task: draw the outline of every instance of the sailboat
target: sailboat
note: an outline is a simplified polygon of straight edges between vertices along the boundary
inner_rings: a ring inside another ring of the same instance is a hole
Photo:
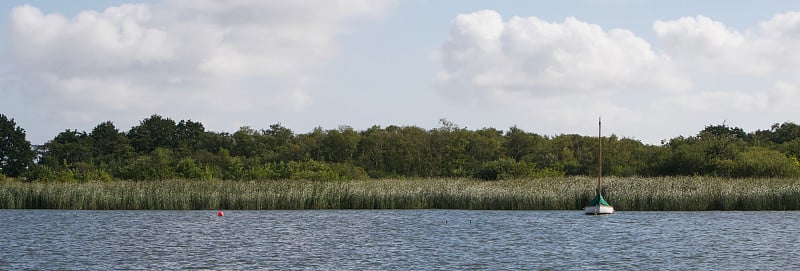
[[[599,144],[598,153],[598,163],[597,184],[596,195],[589,205],[584,208],[584,213],[588,215],[594,215],[611,214],[615,212],[614,207],[609,204],[602,196],[602,140],[601,121],[599,118],[598,123],[598,140]]]

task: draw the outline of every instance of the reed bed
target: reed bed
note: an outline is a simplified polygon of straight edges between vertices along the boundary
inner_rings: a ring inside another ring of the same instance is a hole
[[[503,210],[575,210],[583,208],[594,195],[594,179],[589,177],[563,177],[553,178],[488,181],[456,179],[376,180],[344,181],[194,181],[178,180],[147,182],[35,183],[0,181],[0,209],[71,209],[94,210],[201,210],[234,209],[262,210],[267,209],[480,209]],[[604,180],[604,196],[619,211],[690,211],[715,210],[800,210],[800,179],[738,179],[695,177],[665,177],[661,178],[609,178]]]

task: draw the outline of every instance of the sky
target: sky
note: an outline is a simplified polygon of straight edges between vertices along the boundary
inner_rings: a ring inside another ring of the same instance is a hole
[[[201,121],[207,130],[232,133],[244,126],[262,130],[277,122],[297,133],[348,126],[360,131],[376,125],[418,126],[427,129],[439,128],[441,118],[472,131],[489,127],[507,131],[511,126],[542,135],[576,134],[596,135],[598,118],[603,117],[603,132],[656,145],[664,139],[695,135],[706,126],[724,123],[748,131],[765,130],[775,123],[800,122],[800,1],[651,1],[647,0],[579,1],[366,0],[248,1],[173,0],[155,1],[8,1],[0,2],[0,113],[14,119],[33,144],[43,144],[66,129],[90,132],[98,124],[110,120],[123,132],[154,114],[177,120]]]

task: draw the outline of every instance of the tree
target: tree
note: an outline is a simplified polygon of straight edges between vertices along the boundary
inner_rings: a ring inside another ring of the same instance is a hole
[[[663,175],[682,175],[684,176],[699,175],[705,174],[704,168],[707,168],[707,162],[706,155],[702,147],[698,142],[698,139],[694,137],[685,138],[681,136],[672,139],[664,146],[670,150],[670,159],[667,161],[662,161],[663,165],[661,166]]]
[[[4,115],[0,113],[0,173],[9,177],[17,177],[25,173],[33,163],[35,154],[31,147],[30,142],[26,140],[26,133],[21,127],[17,127],[13,119],[9,119]]]
[[[722,125],[708,126],[697,135],[698,140],[697,143],[702,144],[705,149],[707,160],[722,159],[732,159],[734,155],[743,149],[743,145],[746,143],[744,139],[746,135],[742,129],[737,127],[731,127],[727,126],[723,123]]]
[[[320,150],[325,161],[338,163],[343,162],[351,162],[354,160],[361,137],[358,133],[348,126],[341,126],[336,130],[328,130],[322,137],[320,141]]]
[[[504,145],[507,155],[517,161],[521,161],[524,156],[529,155],[535,152],[535,147],[540,138],[537,135],[529,134],[513,125],[505,135]]]
[[[786,122],[782,124],[776,123],[772,125],[770,130],[766,131],[762,131],[760,130],[755,132],[754,135],[760,139],[776,143],[776,144],[780,144],[800,138],[800,125],[790,122]]]
[[[89,135],[93,145],[93,153],[96,163],[117,163],[122,162],[129,157],[132,149],[127,137],[117,129],[111,121],[106,121],[96,126]]]
[[[190,153],[196,151],[202,142],[205,132],[204,126],[200,123],[189,120],[187,121],[182,120],[176,125],[175,138],[175,144],[181,156],[185,156]]]
[[[176,126],[176,122],[168,118],[164,118],[158,115],[154,115],[141,121],[139,126],[132,127],[128,134],[131,144],[138,153],[149,153],[161,147],[166,148],[174,148],[175,144]]]
[[[556,155],[557,159],[553,165],[546,165],[546,167],[551,167],[557,170],[562,171],[569,175],[585,175],[590,176],[596,174],[598,147],[597,137],[588,137],[575,134],[563,134],[557,136],[550,140],[549,145],[549,153]]]
[[[269,129],[262,132],[267,142],[269,148],[274,152],[275,156],[269,161],[273,162],[290,160],[292,150],[298,149],[297,144],[292,143],[295,137],[293,131],[287,128],[278,123],[279,124],[272,124]]]
[[[610,137],[604,138],[603,145],[603,172],[605,175],[624,176],[645,175],[643,170],[647,164],[643,161],[648,157],[649,151],[641,142],[627,138],[619,139],[613,133]]]
[[[444,119],[440,119],[441,127],[430,131],[429,142],[430,150],[432,154],[430,163],[434,165],[434,173],[430,176],[453,177],[462,177],[470,175],[470,158],[467,153],[467,147],[469,143],[470,132],[466,128],[462,128]]]
[[[503,132],[492,128],[483,128],[472,133],[467,147],[467,152],[474,162],[476,167],[486,162],[499,160],[506,150],[503,150]]]
[[[378,126],[373,126],[368,129],[361,132],[362,139],[359,143],[358,150],[359,155],[358,159],[359,165],[365,169],[369,173],[371,177],[384,177],[388,173],[386,159],[389,140],[387,131]]]
[[[166,180],[174,177],[178,174],[173,166],[173,157],[172,150],[165,148],[158,148],[149,154],[141,154],[137,157],[130,159],[130,161],[125,167],[121,169],[121,177],[124,179],[142,181],[147,181]]]
[[[325,133],[321,127],[315,127],[310,133],[298,135],[295,140],[299,148],[298,148],[291,153],[289,158],[293,160],[313,160],[320,161],[324,160],[321,149],[321,141]]]
[[[229,150],[234,149],[234,140],[232,136],[228,133],[222,132],[223,133],[213,132],[205,132],[201,139],[200,143],[196,146],[195,150],[195,154],[199,152],[204,151],[208,153],[219,153],[222,149]]]
[[[431,170],[432,166],[427,157],[428,149],[428,134],[424,129],[414,126],[399,127],[392,125],[383,129],[378,126],[374,126],[365,131],[361,132],[361,139],[358,144],[358,164],[362,167],[373,177],[400,176],[431,176]]]
[[[92,161],[93,157],[93,146],[91,138],[84,132],[79,132],[76,130],[67,130],[60,133],[52,140],[44,144],[42,154],[41,163],[56,168],[64,168],[68,169],[76,167],[83,168],[87,167]]]
[[[796,159],[788,157],[777,151],[759,147],[752,147],[742,152],[738,153],[734,159],[726,161],[724,170],[720,170],[720,175],[734,177],[795,177],[800,176],[800,165]]]
[[[250,158],[259,156],[259,153],[266,150],[266,146],[261,142],[259,132],[253,129],[248,126],[244,126],[232,135],[234,141],[234,145],[231,151],[231,155],[236,156],[240,156]]]

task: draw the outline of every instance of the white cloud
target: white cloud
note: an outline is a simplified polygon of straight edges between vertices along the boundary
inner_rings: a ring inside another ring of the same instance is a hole
[[[691,71],[687,74],[705,73],[716,73],[720,72],[763,75],[771,71],[773,67],[761,61],[767,52],[748,34],[729,28],[722,23],[703,16],[685,17],[671,21],[655,21],[653,28],[659,41],[671,57],[681,64],[681,69]]]
[[[39,106],[49,115],[61,115],[68,111],[86,118],[101,121],[117,115],[134,113],[138,118],[152,113],[184,115],[192,111],[231,112],[247,110],[259,106],[260,113],[302,109],[314,102],[306,89],[315,70],[338,54],[336,36],[345,32],[355,19],[378,16],[392,5],[387,1],[356,0],[352,1],[189,1],[175,0],[153,5],[133,4],[111,7],[101,11],[84,11],[70,18],[60,14],[45,14],[38,8],[27,5],[14,8],[9,19],[9,35],[6,55],[11,67],[5,77],[16,79],[15,89]],[[256,85],[249,82],[261,82],[265,85]]]
[[[657,102],[662,105],[666,104],[695,112],[727,111],[733,114],[748,112],[760,112],[789,113],[794,111],[784,105],[788,97],[794,97],[794,85],[799,83],[797,75],[800,70],[800,52],[794,49],[800,44],[800,13],[790,12],[777,15],[753,28],[743,31],[736,30],[726,26],[722,23],[703,16],[686,17],[671,21],[655,21],[654,28],[660,43],[664,45],[665,50],[693,79],[699,87],[695,88],[692,93]]]
[[[658,100],[653,103],[653,108],[665,111],[682,111],[702,113],[709,112],[732,112],[732,114],[743,113],[747,114],[758,113],[768,108],[768,96],[764,93],[755,93],[733,92],[717,91],[713,92],[709,91],[692,94],[672,96]]]
[[[794,116],[800,114],[800,107],[797,103],[800,99],[800,88],[797,84],[784,81],[777,81],[772,88],[767,94],[770,100],[770,111],[780,113],[786,112]]]
[[[14,8],[11,15],[10,40],[10,52],[15,65],[21,72],[40,73],[48,73],[67,76],[77,73],[95,72],[118,68],[125,68],[136,65],[146,65],[175,58],[175,46],[169,42],[168,33],[159,29],[145,25],[151,18],[149,8],[144,5],[126,5],[108,9],[102,13],[91,11],[82,12],[70,20],[58,14],[44,14],[37,8],[27,5]]]
[[[559,23],[547,22],[534,17],[525,18],[513,17],[505,23],[496,11],[485,10],[469,14],[461,14],[455,18],[448,41],[442,47],[442,58],[444,70],[439,76],[443,88],[449,95],[460,96],[465,93],[480,93],[486,90],[520,91],[534,97],[543,97],[568,94],[593,95],[604,95],[621,92],[657,89],[678,90],[684,89],[687,83],[671,73],[671,63],[669,58],[652,50],[649,43],[626,30],[616,29],[605,31],[600,26],[587,23],[571,17]]]
[[[560,22],[547,22],[535,17],[513,17],[504,21],[497,12],[486,10],[455,17],[448,40],[443,44],[440,52],[443,69],[437,74],[442,94],[509,113],[510,118],[543,124],[545,130],[552,126],[563,131],[582,130],[578,127],[597,115],[604,115],[622,124],[621,129],[652,143],[663,137],[677,136],[662,127],[697,127],[726,119],[756,128],[793,117],[797,112],[796,106],[786,104],[797,100],[800,68],[800,13],[792,12],[780,14],[752,28],[739,30],[702,15],[667,21],[655,21],[653,25],[658,49],[632,32],[624,29],[608,29],[570,17]],[[697,130],[680,130],[681,134],[693,134]]]
[[[757,26],[743,31],[730,28],[723,23],[703,16],[686,17],[671,21],[656,21],[653,28],[657,35],[659,41],[664,47],[667,54],[681,64],[682,69],[690,70],[693,75],[704,76],[708,74],[741,75],[759,77],[769,76],[788,77],[793,78],[799,72],[800,56],[796,49],[800,44],[800,12],[788,12],[773,16],[770,20],[761,23]]]

